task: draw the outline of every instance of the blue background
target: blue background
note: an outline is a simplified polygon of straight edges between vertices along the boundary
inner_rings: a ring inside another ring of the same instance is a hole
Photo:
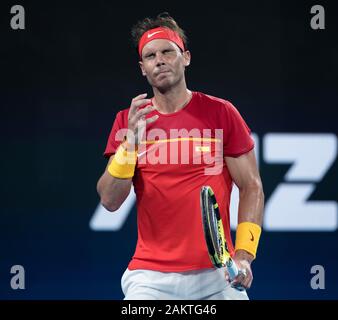
[[[261,139],[267,132],[316,133],[337,133],[338,82],[337,7],[333,2],[291,1],[210,1],[199,4],[171,1],[169,6],[153,1],[131,4],[97,0],[68,3],[60,1],[48,3],[42,1],[2,2],[0,7],[1,59],[0,105],[1,111],[0,142],[1,146],[0,261],[0,299],[121,299],[120,278],[133,253],[137,235],[135,207],[120,231],[92,231],[88,225],[99,201],[95,185],[107,164],[102,155],[116,112],[129,106],[131,98],[150,89],[138,69],[137,56],[130,43],[130,28],[139,19],[167,10],[187,32],[192,58],[192,65],[187,71],[187,82],[190,89],[229,99],[237,106],[251,128]],[[255,279],[249,294],[252,299],[338,299],[338,232],[263,232],[257,258],[253,265]],[[278,184],[282,182],[289,165],[266,164],[260,152],[260,167],[267,201]],[[336,160],[309,199],[337,201],[338,169]],[[26,11],[26,29],[14,31],[10,27],[10,7],[15,4],[22,4]],[[310,27],[310,9],[316,3],[325,7],[326,29],[314,31]],[[10,286],[10,267],[18,264],[25,267],[26,290],[12,290]],[[325,290],[313,290],[310,285],[312,265],[325,266]]]

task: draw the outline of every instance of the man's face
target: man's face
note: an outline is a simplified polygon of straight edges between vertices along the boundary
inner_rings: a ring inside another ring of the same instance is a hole
[[[146,76],[150,85],[159,89],[160,90],[167,90],[181,81],[184,76],[185,67],[190,64],[190,52],[186,51],[182,53],[178,46],[174,43],[165,39],[156,39],[146,44],[142,51],[142,61],[139,61],[143,76]]]

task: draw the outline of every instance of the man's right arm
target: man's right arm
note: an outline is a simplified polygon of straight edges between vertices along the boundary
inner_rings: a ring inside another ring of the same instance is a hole
[[[97,191],[100,196],[100,202],[107,210],[112,212],[118,210],[129,194],[131,187],[132,179],[122,179],[113,177],[108,171],[108,168],[114,157],[113,154],[109,159],[107,166],[103,174],[98,181],[97,186]]]
[[[140,107],[151,102],[151,99],[145,99],[147,94],[142,94],[132,99],[128,115],[128,129],[126,139],[116,151],[116,154],[111,156],[104,173],[100,178],[97,184],[97,191],[100,196],[101,203],[107,210],[112,212],[118,210],[129,194],[131,188],[132,180],[136,163],[136,154],[135,152],[139,143],[138,136],[142,137],[142,132],[144,132],[147,124],[154,122],[158,119],[158,115],[146,119],[146,115],[155,110],[155,106],[148,106],[142,109]],[[127,160],[127,163],[125,164],[121,163],[121,160]],[[115,161],[113,160],[116,155]]]

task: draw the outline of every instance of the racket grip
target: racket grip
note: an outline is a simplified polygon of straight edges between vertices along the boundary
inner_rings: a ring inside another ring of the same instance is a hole
[[[230,280],[231,281],[238,275],[239,271],[237,266],[235,262],[231,259],[229,259],[226,264],[226,265]]]

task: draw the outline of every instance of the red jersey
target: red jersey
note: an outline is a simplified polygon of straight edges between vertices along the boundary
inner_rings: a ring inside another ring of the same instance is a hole
[[[250,135],[250,130],[236,108],[228,101],[198,92],[193,92],[191,100],[185,107],[174,113],[162,114],[155,110],[146,116],[160,115],[157,120],[147,126],[144,138],[141,143],[133,181],[137,202],[138,239],[135,252],[128,266],[129,270],[140,269],[148,269],[166,272],[178,272],[213,267],[209,257],[203,231],[200,204],[200,190],[203,185],[211,186],[218,202],[230,253],[234,252],[230,231],[229,210],[230,198],[233,182],[224,160],[224,156],[237,157],[253,149],[254,143]],[[117,114],[104,154],[107,158],[115,153],[125,134],[125,130],[128,126],[128,109],[124,109]]]

